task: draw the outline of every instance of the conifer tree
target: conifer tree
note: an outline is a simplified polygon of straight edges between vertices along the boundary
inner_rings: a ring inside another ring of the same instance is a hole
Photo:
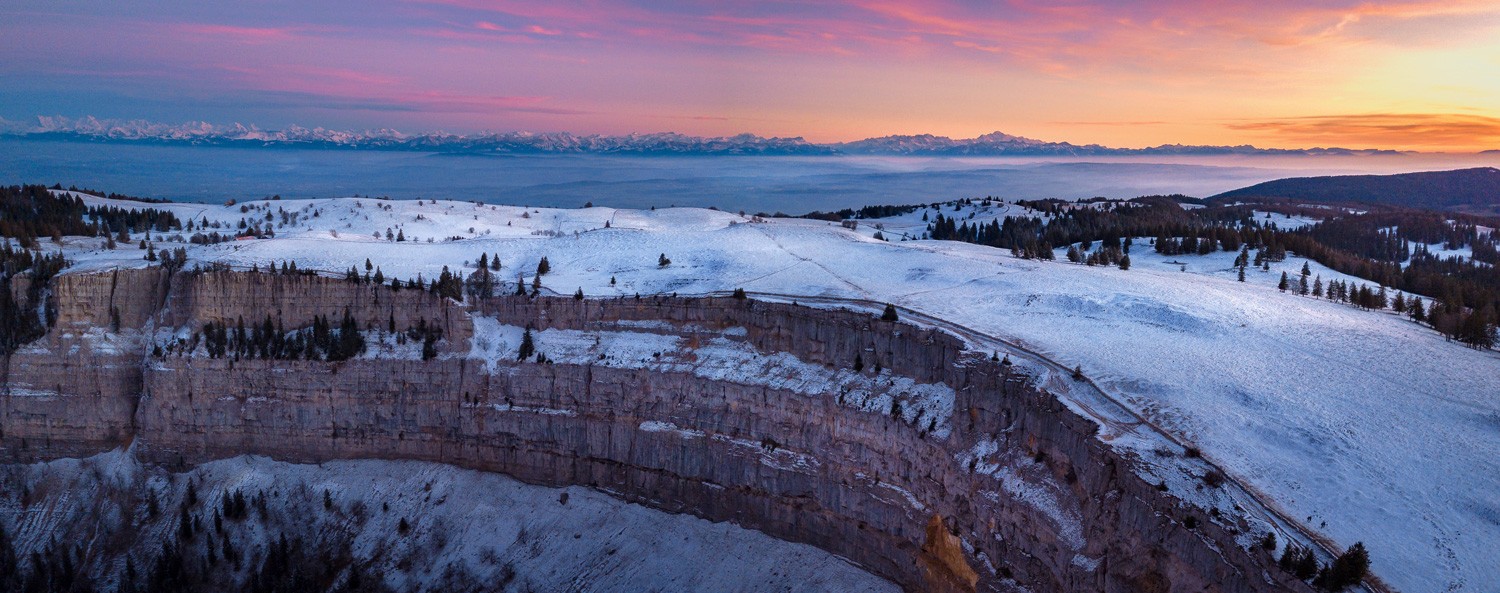
[[[1283,271],[1283,273],[1278,284],[1278,289],[1282,292],[1286,292],[1289,287],[1289,279],[1287,273]]]
[[[535,351],[535,347],[531,328],[528,324],[524,332],[518,353],[518,360],[524,360],[530,357]]]
[[[537,276],[539,277],[550,272],[550,262],[544,255],[540,260],[537,267]]]
[[[1129,255],[1123,255],[1120,259],[1117,265],[1122,270],[1130,270],[1131,263]]]
[[[1334,560],[1320,576],[1318,585],[1330,591],[1339,591],[1358,584],[1363,578],[1368,570],[1369,564],[1368,553],[1361,542],[1357,542]]]

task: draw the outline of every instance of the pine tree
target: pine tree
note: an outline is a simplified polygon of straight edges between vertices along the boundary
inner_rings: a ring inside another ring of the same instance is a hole
[[[1298,578],[1306,580],[1314,576],[1318,570],[1318,564],[1315,554],[1309,549],[1299,549],[1297,556],[1292,567],[1292,571]]]
[[[543,256],[540,260],[537,267],[536,273],[538,277],[546,274],[550,272],[550,263],[547,257]]]
[[[1282,292],[1286,292],[1289,287],[1289,278],[1286,272],[1283,273],[1278,284],[1278,289]]]
[[[535,351],[535,347],[531,327],[527,326],[524,332],[518,353],[518,360],[524,360],[530,357]]]
[[[1245,266],[1242,265],[1238,267],[1238,282],[1245,282],[1246,275],[1245,274]]]
[[[1339,591],[1358,584],[1363,578],[1369,569],[1369,558],[1368,553],[1361,542],[1357,542],[1333,561],[1321,576],[1319,584],[1329,591]]]
[[[894,305],[887,303],[881,317],[883,321],[893,322],[898,320],[898,312]]]
[[[574,296],[574,300],[584,300],[585,296],[580,286]]]
[[[1323,284],[1321,280],[1321,274],[1315,278],[1312,291],[1312,296],[1317,298],[1321,298],[1324,294],[1323,289]]]
[[[1129,255],[1123,255],[1117,264],[1120,270],[1129,270],[1131,266],[1131,263]]]

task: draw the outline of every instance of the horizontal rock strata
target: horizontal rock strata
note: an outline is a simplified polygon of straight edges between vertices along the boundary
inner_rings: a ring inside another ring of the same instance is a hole
[[[1094,436],[1097,428],[1021,374],[966,349],[951,335],[860,313],[733,299],[639,298],[595,300],[501,297],[463,305],[425,293],[316,277],[227,272],[173,274],[150,269],[60,276],[52,284],[58,318],[46,336],[6,357],[0,405],[0,458],[23,461],[86,455],[133,443],[142,457],[174,468],[247,453],[298,462],[367,458],[426,460],[497,472],[545,485],[586,485],[644,505],[732,522],[784,539],[818,545],[910,590],[1241,592],[1307,589],[1276,570],[1265,551],[1246,550],[1235,538],[1246,527],[1200,513],[1140,478],[1119,454]],[[681,337],[686,351],[666,354],[690,362],[692,345],[729,338],[767,356],[789,354],[800,364],[846,370],[858,355],[867,374],[947,386],[955,393],[951,417],[936,419],[852,405],[837,393],[798,393],[757,377],[707,378],[680,364],[662,368],[468,358],[476,314],[513,326],[599,332],[655,332]],[[314,316],[340,317],[347,310],[365,327],[435,325],[445,332],[436,359],[362,357],[340,362],[207,358],[202,351],[153,355],[153,348],[171,337],[189,336],[206,324],[271,319],[288,329],[310,326]]]

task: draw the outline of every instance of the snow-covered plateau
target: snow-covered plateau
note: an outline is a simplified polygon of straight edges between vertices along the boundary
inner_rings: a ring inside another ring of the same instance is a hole
[[[287,262],[337,275],[370,261],[387,278],[437,278],[443,269],[469,273],[482,254],[500,257],[500,279],[531,285],[542,257],[552,268],[539,282],[543,292],[603,297],[744,290],[797,297],[830,297],[889,302],[1038,352],[1068,369],[1076,367],[1110,397],[1187,443],[1308,530],[1344,548],[1361,541],[1371,552],[1373,573],[1400,591],[1494,591],[1500,575],[1500,354],[1463,347],[1397,315],[1367,311],[1276,290],[1282,271],[1297,275],[1305,261],[1295,256],[1237,282],[1230,254],[1160,256],[1138,237],[1131,270],[1016,258],[998,249],[944,241],[898,240],[915,219],[889,220],[881,241],[868,221],[855,230],[824,221],[756,218],[712,210],[533,209],[453,201],[387,201],[355,198],[245,202],[226,206],[116,202],[85,195],[87,203],[166,209],[211,231],[234,233],[242,221],[274,229],[275,238],[234,240],[210,245],[188,244],[192,232],[149,236],[156,249],[186,247],[190,264],[218,262],[245,269]],[[75,272],[150,265],[133,243],[106,250],[103,239],[67,238],[45,249],[62,249]],[[1324,281],[1349,278],[1315,263],[1308,264]],[[540,337],[563,346],[578,337],[559,333]],[[271,464],[248,461],[269,480]],[[335,469],[354,475],[366,470],[351,464]],[[1115,447],[1141,446],[1122,438]]]

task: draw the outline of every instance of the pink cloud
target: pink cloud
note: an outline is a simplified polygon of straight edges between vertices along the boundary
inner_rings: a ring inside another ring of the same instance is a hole
[[[1261,65],[1254,44],[1267,51],[1327,44],[1352,45],[1374,39],[1397,44],[1413,42],[1409,35],[1359,25],[1372,22],[1413,21],[1457,15],[1500,15],[1500,6],[1488,0],[1413,0],[1375,4],[1364,0],[1332,0],[1311,3],[1294,0],[1268,0],[1257,3],[1207,3],[1179,0],[1124,5],[1097,0],[1062,4],[1029,0],[974,4],[942,0],[837,0],[813,3],[777,2],[655,6],[635,0],[561,0],[544,4],[511,0],[421,0],[429,5],[494,15],[519,22],[501,27],[543,36],[556,36],[567,30],[574,38],[611,43],[740,47],[780,52],[875,56],[888,52],[945,54],[982,65],[988,62],[1064,75],[1120,67],[1130,70],[1254,77],[1273,71],[1278,65]]]
[[[215,24],[189,23],[180,23],[170,27],[175,31],[189,35],[219,38],[225,38],[244,43],[267,43],[289,40],[298,32],[299,28],[287,27],[249,27]]]

